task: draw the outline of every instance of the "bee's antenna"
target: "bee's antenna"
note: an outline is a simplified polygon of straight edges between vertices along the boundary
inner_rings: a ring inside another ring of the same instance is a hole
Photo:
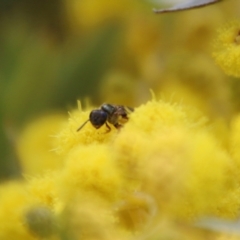
[[[79,131],[86,125],[88,121],[91,121],[89,119],[85,121],[76,131]]]

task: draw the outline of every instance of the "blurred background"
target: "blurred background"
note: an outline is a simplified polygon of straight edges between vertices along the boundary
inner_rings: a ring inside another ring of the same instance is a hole
[[[150,99],[151,95],[149,89],[153,90],[157,96],[170,101],[180,101],[195,107],[204,113],[212,121],[222,120],[226,122],[240,109],[240,84],[239,79],[227,77],[215,63],[211,56],[213,40],[216,34],[216,30],[228,21],[236,19],[240,12],[240,2],[235,0],[230,0],[201,9],[161,15],[154,14],[151,9],[164,7],[176,1],[118,0],[114,1],[106,0],[43,0],[39,1],[21,0],[0,0],[0,94],[1,98],[0,113],[0,179],[4,180],[21,176],[21,168],[16,151],[16,144],[19,133],[29,122],[40,117],[45,114],[56,112],[67,116],[68,111],[77,107],[77,100],[82,100],[84,106],[85,99],[89,99],[93,105],[98,106],[105,102],[136,107]]]

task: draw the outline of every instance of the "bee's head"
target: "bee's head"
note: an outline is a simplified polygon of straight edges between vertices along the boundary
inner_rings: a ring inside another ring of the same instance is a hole
[[[97,129],[101,127],[107,120],[108,116],[108,113],[100,109],[96,110],[92,110],[90,114],[89,119],[93,126]]]

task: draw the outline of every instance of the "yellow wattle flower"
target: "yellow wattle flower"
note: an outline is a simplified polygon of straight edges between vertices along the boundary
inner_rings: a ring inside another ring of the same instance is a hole
[[[38,237],[48,237],[43,239],[52,240],[59,240],[57,233],[57,222],[55,216],[55,212],[52,206],[41,199],[36,197],[33,192],[29,189],[28,183],[23,181],[10,181],[12,182],[7,182],[0,185],[0,222],[1,220],[0,229],[0,239],[3,240],[17,239],[20,240],[35,240],[40,238]],[[45,190],[45,195],[49,194]]]
[[[221,147],[218,141],[208,130],[204,123],[204,119],[195,115],[193,110],[187,109],[180,105],[153,100],[138,108],[132,113],[131,118],[114,142],[114,151],[116,160],[129,182],[133,182],[137,189],[151,195],[156,201],[161,211],[176,217],[185,218],[202,216],[207,215],[215,215],[223,217],[235,217],[238,213],[239,201],[236,199],[239,194],[238,184],[235,175],[234,163],[227,152]],[[226,193],[223,198],[222,192]]]
[[[59,200],[56,191],[56,186],[59,174],[59,172],[55,171],[57,172],[47,172],[43,175],[41,175],[33,177],[26,177],[28,183],[26,187],[29,194],[35,201],[37,203],[40,205],[43,205],[51,208],[52,210],[57,211],[59,204]]]
[[[231,124],[229,142],[230,152],[235,163],[238,171],[240,170],[240,147],[239,149],[240,143],[240,116],[238,115],[236,115],[232,120]],[[236,177],[238,180],[240,184],[240,178],[238,174],[237,175]]]
[[[79,27],[81,27],[85,30],[89,30],[94,29],[100,25],[107,22],[107,21],[111,21],[121,19],[125,16],[123,13],[127,14],[129,12],[125,11],[134,6],[131,2],[125,0],[112,2],[105,0],[100,1],[94,0],[89,1],[87,0],[79,1],[75,0],[66,1],[66,7],[68,15],[68,18],[73,26],[79,31]]]
[[[116,200],[124,189],[123,187],[125,183],[120,171],[117,168],[116,162],[114,161],[113,154],[110,147],[105,144],[95,144],[93,143],[88,146],[82,146],[81,144],[70,151],[66,158],[66,163],[64,168],[59,174],[60,179],[58,183],[60,193],[58,193],[67,201],[80,192],[89,192],[110,200]]]
[[[107,240],[115,239],[119,239],[127,240],[125,232],[120,228],[119,228],[117,220],[114,215],[114,211],[109,204],[100,197],[93,193],[89,192],[81,192],[77,191],[75,195],[70,198],[61,215],[63,225],[66,230],[67,235],[69,239],[79,239],[80,236],[84,240],[94,239]]]
[[[0,223],[1,221],[0,228],[0,239],[3,240],[15,239],[22,240],[35,240],[35,238],[30,232],[25,224],[24,219],[25,214],[30,207],[33,203],[31,198],[26,191],[26,187],[24,183],[19,181],[11,182],[5,183],[0,185]]]
[[[237,164],[211,131],[206,119],[198,111],[180,104],[153,99],[135,109],[129,116],[129,121],[119,130],[111,126],[111,131],[107,132],[106,125],[96,130],[89,121],[79,132],[75,131],[89,118],[90,107],[88,111],[76,110],[70,113],[69,121],[65,123],[59,134],[55,135],[56,149],[64,161],[62,168],[33,177],[28,177],[24,188],[23,201],[15,209],[24,207],[25,211],[18,217],[18,221],[26,223],[26,235],[50,236],[55,233],[54,227],[57,222],[66,236],[87,239],[110,239],[115,236],[120,239],[131,239],[136,234],[140,237],[149,233],[153,236],[162,236],[157,224],[165,219],[191,220],[199,217],[210,216],[215,216],[232,219],[237,216],[240,205],[239,200],[240,195],[238,171]],[[0,205],[0,218],[8,218],[4,209],[8,207],[8,193]],[[14,228],[11,224],[5,228],[5,236],[9,234],[9,229]],[[183,235],[181,228],[177,227],[176,231]],[[16,200],[18,194],[16,190],[15,196]]]
[[[240,22],[235,21],[235,22],[230,23],[218,30],[218,36],[216,39],[214,43],[213,56],[216,62],[222,69],[226,74],[231,76],[238,77],[240,76]]]
[[[17,144],[18,155],[22,168],[23,174],[28,175],[35,175],[44,173],[45,171],[58,169],[62,167],[63,163],[63,159],[53,151],[57,146],[57,142],[55,136],[60,130],[64,125],[66,121],[66,116],[59,114],[50,114],[52,115],[43,116],[36,120],[31,122],[24,128],[20,134]]]

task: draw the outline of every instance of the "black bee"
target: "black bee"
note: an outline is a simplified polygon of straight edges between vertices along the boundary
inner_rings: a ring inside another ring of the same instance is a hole
[[[134,111],[134,109],[129,107],[127,107],[120,105],[105,104],[101,105],[100,109],[96,109],[91,111],[89,117],[89,119],[82,124],[82,125],[76,130],[79,131],[85,126],[88,121],[90,121],[93,126],[97,129],[101,127],[104,123],[110,132],[111,129],[109,125],[108,124],[108,123],[113,124],[115,128],[120,129],[123,125],[124,123],[128,121],[128,114]]]

